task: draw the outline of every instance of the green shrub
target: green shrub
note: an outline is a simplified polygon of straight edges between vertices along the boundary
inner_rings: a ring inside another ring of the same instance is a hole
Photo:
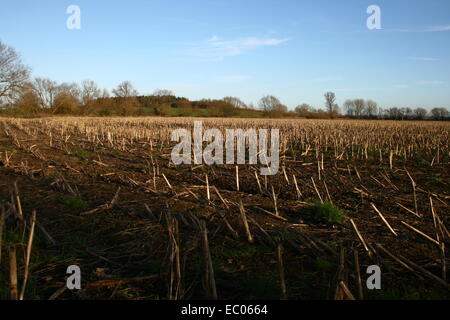
[[[73,197],[68,197],[61,199],[60,202],[70,209],[77,209],[84,208],[87,206],[86,202],[80,199]]]
[[[85,159],[90,155],[90,153],[84,150],[79,149],[75,154],[75,156],[80,158]]]
[[[320,201],[309,202],[309,206],[305,209],[305,213],[309,219],[316,222],[325,223],[342,223],[345,218],[345,214],[341,210],[335,206],[330,202],[325,202],[321,203]]]

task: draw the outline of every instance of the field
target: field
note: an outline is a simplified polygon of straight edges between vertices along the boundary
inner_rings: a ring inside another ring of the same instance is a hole
[[[450,299],[446,273],[448,263],[450,179],[450,123],[393,121],[226,119],[203,119],[203,128],[275,128],[280,129],[280,170],[276,176],[261,176],[257,165],[174,165],[171,161],[171,131],[177,128],[192,128],[194,118],[60,118],[24,119],[0,118],[0,199],[4,220],[1,246],[0,299],[9,299],[14,292],[14,265],[17,265],[18,295],[27,277],[24,299],[264,299]],[[66,268],[75,264],[81,268],[82,290],[66,290]],[[367,267],[372,265],[381,267],[381,290],[369,290],[366,285]],[[30,246],[29,236],[35,238]]]

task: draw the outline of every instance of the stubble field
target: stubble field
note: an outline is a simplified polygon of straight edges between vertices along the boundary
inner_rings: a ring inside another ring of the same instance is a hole
[[[86,118],[62,117],[37,119],[0,118],[0,200],[4,219],[1,247],[0,298],[9,300],[11,293],[11,251],[16,253],[18,292],[22,291],[24,275],[28,277],[23,296],[27,299],[268,299],[448,299],[450,287],[445,279],[448,262],[450,179],[450,123],[381,121],[313,120],[202,119],[204,128],[280,129],[280,171],[274,176],[260,176],[258,165],[174,165],[171,161],[171,131],[178,128],[193,128],[194,118]],[[82,290],[66,290],[66,268],[71,265],[79,265],[82,276]],[[368,290],[366,268],[373,265],[381,267],[381,290]],[[29,241],[30,230],[35,230],[31,247]],[[27,264],[27,250],[31,256]],[[33,223],[33,210],[37,221]]]

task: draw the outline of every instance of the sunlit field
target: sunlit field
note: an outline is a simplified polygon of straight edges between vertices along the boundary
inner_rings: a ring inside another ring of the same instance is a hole
[[[438,122],[342,120],[182,118],[100,118],[57,117],[33,119],[0,118],[0,201],[2,205],[0,298],[9,298],[11,251],[15,254],[19,284],[27,277],[25,299],[213,299],[449,299],[449,286],[446,280],[447,248],[449,244],[450,156],[450,122]],[[178,128],[193,129],[194,120],[203,120],[203,129],[280,129],[280,166],[276,176],[260,175],[260,165],[220,165],[192,164],[175,165],[171,160],[171,152],[176,143],[170,139],[172,131]],[[83,290],[66,290],[66,270],[68,265],[78,265],[83,273]],[[366,284],[368,266],[379,265],[382,271],[382,290],[369,290]],[[34,230],[32,247],[29,242],[30,230]]]

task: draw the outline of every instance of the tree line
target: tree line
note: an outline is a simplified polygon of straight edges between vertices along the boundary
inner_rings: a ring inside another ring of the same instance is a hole
[[[30,80],[30,69],[22,63],[20,56],[14,49],[0,42],[0,111],[7,114],[28,116],[33,115],[46,115],[51,114],[60,115],[69,114],[73,115],[126,116],[156,115],[163,116],[237,116],[278,118],[289,117],[322,118],[336,118],[343,117],[365,119],[424,120],[428,119],[439,120],[449,120],[449,111],[444,108],[434,108],[429,112],[423,108],[380,108],[375,101],[360,99],[346,100],[343,105],[344,115],[336,101],[336,95],[332,92],[325,92],[325,109],[314,108],[307,104],[301,104],[291,111],[276,97],[272,95],[267,95],[261,98],[256,106],[252,104],[248,105],[238,98],[229,96],[222,99],[205,99],[198,101],[191,101],[183,97],[177,97],[171,90],[159,89],[148,95],[140,95],[131,82],[127,81],[122,82],[110,92],[106,89],[102,89],[92,80],[86,80],[80,83],[59,83],[51,79],[39,77]]]
[[[326,109],[324,110],[312,108],[309,104],[301,104],[295,108],[295,112],[302,117],[313,118],[321,118],[330,117],[328,118],[344,117],[358,119],[373,119],[406,120],[432,120],[441,121],[450,120],[450,116],[449,111],[445,108],[434,108],[430,111],[420,107],[413,109],[408,107],[400,108],[396,107],[384,108],[379,107],[377,103],[373,100],[366,100],[361,98],[353,99],[347,99],[343,105],[344,113],[341,114],[339,106],[334,103],[335,99],[335,94],[332,92],[327,92],[324,96]]]

